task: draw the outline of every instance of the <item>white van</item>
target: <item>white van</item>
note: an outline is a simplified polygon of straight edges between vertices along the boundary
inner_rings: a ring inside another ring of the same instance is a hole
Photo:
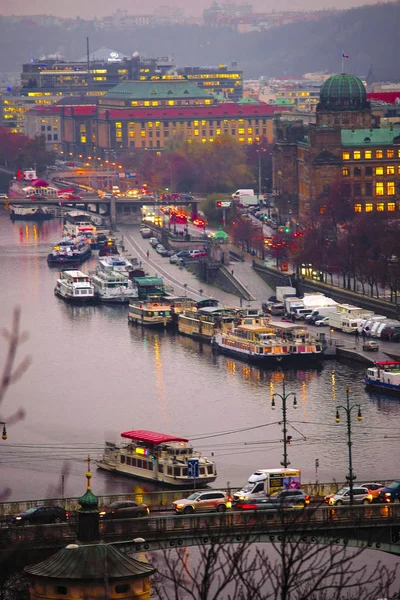
[[[253,189],[238,189],[232,194],[232,198],[235,199],[239,199],[243,196],[254,196],[255,194]]]
[[[296,320],[300,320],[305,319],[306,316],[311,314],[313,311],[312,309],[304,308],[295,308],[293,312],[294,317]],[[322,315],[321,318],[323,318]]]
[[[264,496],[283,489],[300,489],[301,483],[301,471],[296,469],[282,468],[277,469],[260,469],[251,474],[248,481],[242,489],[233,494],[233,503]]]

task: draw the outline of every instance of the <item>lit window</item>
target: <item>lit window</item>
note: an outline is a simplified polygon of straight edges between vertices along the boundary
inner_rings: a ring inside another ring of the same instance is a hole
[[[247,142],[248,144],[252,144],[253,140],[253,139],[252,137],[248,137]]]
[[[390,196],[395,195],[395,183],[393,182],[388,182],[387,185],[387,195]]]
[[[145,130],[141,130],[141,137],[145,137],[146,135],[146,134]]]
[[[346,177],[349,176],[349,169],[347,168],[343,168],[342,171],[342,176]]]
[[[370,150],[366,150],[364,153],[364,158],[367,159],[371,159],[372,157],[372,151]]]
[[[354,212],[357,213],[361,213],[362,211],[362,205],[358,203],[356,204],[354,204]]]
[[[160,122],[155,122],[156,127],[160,127]]]
[[[383,175],[384,172],[384,168],[382,167],[376,167],[375,172],[376,175]]]
[[[389,175],[394,175],[395,173],[395,166],[393,165],[391,165],[386,167],[386,174]]]
[[[132,101],[131,104],[133,106],[138,106],[138,102],[136,101]]]
[[[383,151],[381,150],[376,150],[376,158],[379,159],[383,158]]]
[[[387,210],[390,212],[394,212],[395,210],[395,203],[393,202],[389,202],[387,205]]]
[[[372,212],[373,210],[373,204],[371,203],[366,203],[365,206],[365,212]]]
[[[388,149],[386,152],[387,159],[388,158],[394,158],[394,150],[392,149]]]
[[[239,134],[242,135],[245,133],[245,129],[243,128],[239,128],[238,131]]]
[[[385,210],[384,203],[382,202],[380,202],[376,204],[376,210],[379,212],[383,212]]]
[[[168,100],[167,102],[169,106],[173,106],[175,105],[175,101],[173,100]]]
[[[152,122],[148,122],[148,127],[151,128],[153,127],[153,123]]]
[[[122,129],[122,123],[120,122],[116,122],[115,124],[115,128],[118,129]]]
[[[378,196],[383,196],[384,194],[384,186],[383,182],[377,182],[375,186],[375,195]]]
[[[86,135],[81,135],[80,138],[80,143],[86,143],[87,140]]]
[[[400,150],[399,148],[397,152],[398,158],[400,158]]]
[[[356,160],[360,160],[361,156],[361,152],[359,151],[354,151],[353,156],[355,161]]]
[[[221,134],[221,130],[222,129],[218,128],[216,130],[216,135],[220,135]]]
[[[342,157],[343,160],[350,160],[350,153],[348,152],[343,152]]]
[[[150,106],[150,101],[144,101],[144,106],[148,106],[146,107]]]
[[[194,133],[195,136],[198,136],[199,134],[199,130],[197,129],[195,129],[193,133]]]
[[[202,138],[202,143],[206,143],[207,141],[207,139],[206,138]]]
[[[207,124],[206,120],[202,120],[201,123],[202,126],[205,126]]]
[[[244,143],[245,141],[245,139],[243,138],[239,138],[239,143]]]
[[[151,104],[153,106],[159,106],[159,102],[157,101],[152,101]]]
[[[248,134],[252,134],[252,132],[253,132],[251,127],[249,127],[247,131]]]

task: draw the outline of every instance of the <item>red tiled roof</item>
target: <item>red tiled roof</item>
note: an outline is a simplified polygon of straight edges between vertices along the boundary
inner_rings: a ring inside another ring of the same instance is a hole
[[[149,119],[166,118],[170,119],[199,117],[201,119],[207,117],[219,117],[223,119],[225,116],[232,117],[257,117],[272,116],[279,108],[263,103],[258,104],[240,105],[233,103],[223,103],[215,107],[199,107],[195,106],[189,107],[160,108],[156,109],[138,108],[134,109],[128,108],[101,108],[99,111],[99,118],[105,118],[105,113],[107,109],[110,119],[124,118],[128,119]]]
[[[372,100],[377,100],[389,103],[390,104],[394,104],[396,99],[400,99],[400,90],[396,92],[379,92],[367,93],[367,100],[371,101]]]
[[[134,430],[130,431],[121,433],[121,437],[156,445],[174,441],[181,442],[188,442],[188,439],[150,431],[146,430]]]

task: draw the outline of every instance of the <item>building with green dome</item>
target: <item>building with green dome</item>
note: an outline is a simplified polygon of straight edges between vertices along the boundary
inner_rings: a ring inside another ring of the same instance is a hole
[[[301,121],[286,121],[280,118],[275,121],[275,147],[273,155],[273,186],[282,221],[297,220],[306,224],[326,214],[336,214],[336,221],[344,220],[353,214],[369,214],[382,213],[400,216],[400,125],[379,126],[372,114],[363,82],[353,75],[337,74],[326,80],[320,90],[320,96],[316,111],[316,123],[307,126]]]

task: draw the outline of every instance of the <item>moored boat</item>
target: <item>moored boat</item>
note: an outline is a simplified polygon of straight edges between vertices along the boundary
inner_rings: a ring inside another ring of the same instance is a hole
[[[201,341],[211,342],[216,333],[221,332],[225,332],[231,330],[234,323],[238,318],[238,311],[234,309],[218,307],[204,307],[195,311],[185,311],[178,315],[178,331],[182,334]]]
[[[117,256],[106,256],[99,258],[99,262],[98,262],[100,269],[106,272],[116,271],[121,273],[128,277],[134,268],[132,262],[125,257],[121,255]]]
[[[247,317],[240,320],[240,324],[226,332],[218,332],[213,339],[213,345],[219,352],[249,361],[264,364],[273,364],[277,362],[292,360],[296,362],[302,359],[315,359],[323,353],[323,344],[319,339],[313,338],[305,327],[287,323],[277,324],[268,323],[262,317]]]
[[[171,305],[161,298],[154,301],[149,300],[134,302],[129,304],[128,322],[133,324],[147,326],[162,326],[166,327],[167,325],[172,324]]]
[[[48,255],[47,260],[49,266],[65,265],[68,264],[75,265],[83,262],[89,258],[91,254],[91,248],[86,239],[81,237],[73,238],[65,237],[56,244],[51,253]]]
[[[93,286],[90,282],[90,279],[88,275],[79,270],[70,270],[61,272],[56,284],[54,291],[56,295],[65,300],[74,303],[80,304],[85,303],[89,303],[94,301],[94,290]]]
[[[133,284],[131,280],[127,278],[124,274],[117,271],[103,271],[98,268],[95,274],[91,275],[91,281],[94,287],[95,296],[99,299],[100,302],[117,304],[126,303],[137,298],[138,294],[137,288]]]
[[[379,391],[400,396],[400,361],[376,361],[373,367],[369,367],[364,381],[367,387],[375,391]]]
[[[195,452],[188,439],[176,436],[163,434],[145,430],[134,430],[121,433],[123,440],[121,446],[111,442],[106,442],[102,459],[95,462],[98,468],[174,487],[203,487],[215,481],[217,474],[215,462]]]
[[[41,221],[51,219],[53,216],[48,207],[40,206],[21,206],[12,204],[14,205],[10,205],[10,216],[11,220],[34,220]]]

